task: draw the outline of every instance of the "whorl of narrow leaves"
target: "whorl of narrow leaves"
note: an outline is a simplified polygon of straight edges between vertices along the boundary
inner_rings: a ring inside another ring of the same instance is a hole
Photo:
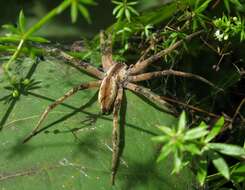
[[[131,22],[131,19],[132,15],[140,16],[139,15],[139,13],[132,7],[137,4],[139,3],[137,1],[133,2],[127,2],[127,0],[122,0],[122,2],[118,1],[112,1],[112,2],[117,5],[116,6],[113,10],[113,14],[118,20],[122,20],[124,17],[129,21],[127,22]]]
[[[158,162],[163,160],[167,158],[169,154],[174,154],[174,167],[171,173],[177,173],[185,166],[189,164],[189,160],[188,157],[192,157],[198,163],[197,174],[196,173],[197,179],[201,185],[203,185],[207,176],[207,159],[211,160],[213,164],[219,173],[227,179],[230,180],[230,170],[228,165],[222,155],[223,154],[230,156],[244,158],[245,156],[245,148],[240,147],[236,145],[220,143],[210,143],[220,132],[224,124],[224,119],[222,116],[214,125],[209,132],[207,125],[203,122],[200,123],[199,126],[189,129],[188,130],[186,116],[184,111],[180,116],[176,127],[158,126],[159,129],[163,134],[160,136],[153,137],[152,140],[163,145],[159,156],[157,160]]]

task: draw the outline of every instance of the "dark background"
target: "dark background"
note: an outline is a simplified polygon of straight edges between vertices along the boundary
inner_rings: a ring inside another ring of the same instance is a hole
[[[105,28],[111,25],[114,21],[112,13],[113,8],[115,5],[111,3],[111,0],[96,0],[97,5],[88,7],[92,21],[89,25],[80,14],[77,23],[73,24],[71,23],[70,14],[70,9],[68,9],[60,15],[49,22],[43,27],[38,31],[38,34],[47,38],[60,41],[71,41],[76,40],[83,37],[91,37],[95,34],[100,30]],[[7,24],[12,24],[16,23],[20,10],[23,9],[24,13],[28,20],[28,25],[32,25],[44,16],[51,10],[61,3],[63,1],[61,0],[0,0],[0,25]],[[139,11],[153,7],[167,2],[170,0],[140,0],[140,4],[137,8]]]

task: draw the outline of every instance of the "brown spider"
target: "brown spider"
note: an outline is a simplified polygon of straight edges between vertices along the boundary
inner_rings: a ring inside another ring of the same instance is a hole
[[[75,65],[83,70],[87,73],[99,79],[99,80],[81,84],[73,88],[60,98],[47,107],[41,116],[36,126],[28,136],[24,139],[24,143],[31,139],[34,136],[38,134],[41,130],[39,129],[42,123],[47,116],[49,112],[68,98],[80,90],[82,90],[97,87],[99,88],[98,100],[100,105],[102,114],[109,114],[113,108],[112,148],[112,166],[111,183],[114,184],[116,174],[119,163],[119,155],[120,157],[119,148],[120,140],[119,135],[118,116],[123,97],[123,90],[126,89],[130,90],[145,97],[150,100],[165,108],[165,110],[171,113],[175,113],[175,112],[172,106],[163,100],[149,89],[135,84],[137,82],[151,79],[157,77],[168,75],[174,75],[184,77],[190,77],[195,78],[212,86],[214,86],[211,82],[197,75],[173,70],[166,70],[154,72],[139,74],[147,68],[151,64],[160,58],[168,54],[181,45],[184,40],[190,40],[194,37],[200,34],[200,31],[189,35],[184,39],[177,42],[168,48],[146,59],[145,60],[142,56],[136,64],[128,66],[123,63],[114,62],[112,59],[112,44],[110,35],[109,40],[105,41],[105,35],[101,31],[100,38],[103,72],[91,65],[73,57],[60,50],[56,49],[51,52],[57,54],[65,60]]]

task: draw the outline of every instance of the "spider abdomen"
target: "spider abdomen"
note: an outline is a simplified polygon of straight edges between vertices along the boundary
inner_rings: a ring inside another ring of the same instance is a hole
[[[120,72],[125,70],[125,65],[121,63],[117,63],[111,67],[107,72],[105,77],[102,81],[99,92],[98,99],[101,108],[102,114],[109,114],[111,110],[113,104],[115,100],[118,90],[121,77]]]

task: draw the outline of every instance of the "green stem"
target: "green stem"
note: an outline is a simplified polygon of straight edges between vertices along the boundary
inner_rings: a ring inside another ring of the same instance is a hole
[[[3,68],[6,74],[8,79],[12,79],[11,78],[9,70],[10,66],[12,63],[18,56],[22,48],[24,43],[30,35],[31,35],[38,30],[46,23],[55,16],[60,14],[62,12],[68,7],[70,6],[71,2],[71,0],[64,0],[63,3],[62,3],[51,11],[38,22],[25,33],[24,34],[22,37],[21,41],[20,41],[18,46],[15,52],[6,64],[4,64]]]

